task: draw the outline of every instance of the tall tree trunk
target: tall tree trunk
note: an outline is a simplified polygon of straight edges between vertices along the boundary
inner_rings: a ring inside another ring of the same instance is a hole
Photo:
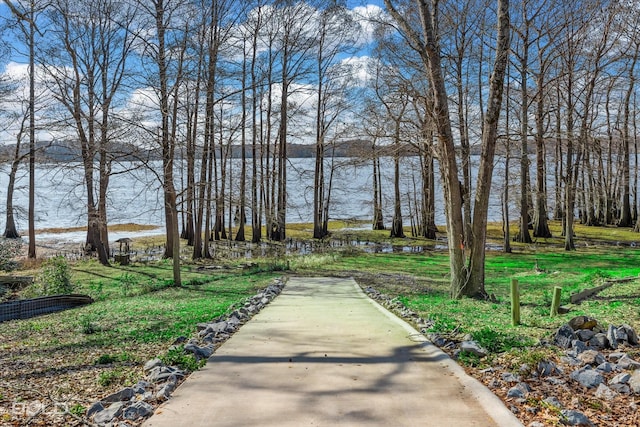
[[[373,187],[373,221],[372,230],[385,230],[382,211],[382,194],[380,182],[381,182],[380,160],[376,148],[375,137],[372,145]]]
[[[629,227],[633,225],[633,221],[631,209],[630,196],[630,152],[631,138],[629,122],[630,122],[630,110],[631,96],[634,92],[635,80],[634,71],[640,49],[640,41],[635,46],[635,51],[629,71],[629,86],[627,90],[623,104],[624,111],[623,120],[623,161],[622,166],[623,178],[622,187],[621,216],[618,225],[622,227]]]
[[[246,175],[247,169],[246,146],[247,107],[246,86],[247,77],[246,40],[243,43],[243,56],[244,56],[242,68],[242,89],[241,98],[242,110],[241,145],[241,160],[239,205],[238,210],[238,228],[235,240],[245,242],[246,206]]]
[[[421,58],[433,89],[434,99],[433,112],[439,143],[438,157],[444,185],[445,210],[447,222],[447,231],[450,267],[450,283],[451,295],[457,298],[466,293],[467,269],[465,265],[464,246],[464,226],[462,214],[462,197],[459,183],[455,147],[450,118],[447,92],[442,68],[441,55],[437,34],[434,27],[434,16],[429,2],[416,1],[416,7],[419,14],[423,39],[412,28],[401,14],[395,9],[390,0],[384,0],[385,6],[406,36],[410,38]]]
[[[28,114],[24,116],[20,129],[17,134],[13,160],[12,161],[7,188],[6,209],[6,224],[3,236],[7,238],[15,239],[20,238],[15,222],[14,215],[13,198],[17,173],[19,165],[23,157],[20,153],[22,138],[24,134],[25,121],[27,120]]]
[[[400,185],[400,151],[401,147],[400,134],[400,128],[403,111],[395,118],[394,144],[395,144],[393,159],[394,161],[394,213],[392,221],[392,225],[390,233],[390,237],[395,238],[404,238],[405,236],[403,229],[402,211]]]
[[[485,294],[484,282],[485,276],[485,251],[488,205],[492,179],[498,125],[502,102],[504,87],[505,72],[509,60],[510,28],[509,0],[498,0],[498,24],[495,62],[489,85],[489,96],[483,125],[481,158],[479,168],[475,203],[473,213],[473,239],[469,263],[469,278],[462,291],[464,295],[477,296]]]
[[[526,17],[526,7],[523,13],[526,27],[523,34],[521,34],[523,49],[520,59],[521,111],[520,119],[521,127],[520,133],[521,143],[520,170],[520,204],[519,231],[516,237],[516,241],[524,243],[531,243],[532,241],[529,232],[529,187],[530,189],[529,176],[528,139],[529,133],[528,129],[529,105],[528,87],[529,47],[529,23]]]
[[[36,30],[35,21],[35,1],[31,0],[29,4],[29,30],[28,34],[29,40],[29,103],[28,107],[29,113],[29,192],[28,215],[28,259],[36,259],[35,224],[35,160],[36,155],[35,142],[35,43],[35,34]]]
[[[546,188],[546,178],[545,174],[546,168],[546,153],[544,139],[544,117],[545,113],[544,106],[544,66],[540,60],[541,68],[537,77],[536,118],[536,199],[533,234],[535,237],[548,238],[552,237],[548,223],[547,205],[546,200],[547,195]]]

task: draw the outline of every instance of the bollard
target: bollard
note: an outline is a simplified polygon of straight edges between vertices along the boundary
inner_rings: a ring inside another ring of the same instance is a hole
[[[518,283],[517,279],[511,279],[511,306],[512,322],[512,326],[518,326],[520,323],[520,296]]]
[[[561,292],[562,288],[560,287],[554,287],[550,316],[552,317],[558,315],[559,307],[560,306]]]

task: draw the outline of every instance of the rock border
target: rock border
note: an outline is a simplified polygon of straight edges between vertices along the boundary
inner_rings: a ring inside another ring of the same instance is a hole
[[[579,384],[584,394],[592,394],[595,398],[606,401],[610,401],[621,395],[640,395],[640,363],[631,358],[624,350],[638,347],[640,343],[637,333],[628,325],[609,325],[607,329],[602,328],[595,319],[585,316],[576,316],[558,328],[550,341],[541,340],[540,346],[553,346],[564,350],[565,355],[560,358],[563,367],[547,360],[540,361],[536,367],[522,366],[521,371],[530,373],[533,378],[557,385],[567,384],[571,382]],[[451,355],[454,361],[461,352],[470,352],[481,358],[487,355],[487,351],[473,341],[469,335],[465,336],[462,341],[455,341],[436,333],[429,333],[428,329],[434,325],[434,321],[422,318],[416,313],[402,304],[398,299],[381,293],[371,286],[363,287],[364,292],[387,309],[405,320],[412,323],[435,345]],[[532,392],[531,387],[521,375],[491,367],[480,372],[496,377],[488,387],[495,393],[495,389],[504,384],[510,387],[506,394],[505,404],[514,414],[518,414]],[[543,401],[558,411],[561,424],[573,426],[593,426],[596,424],[580,411],[573,409],[566,409],[555,396],[549,396]],[[528,427],[543,427],[540,422],[531,422]],[[631,410],[635,411],[639,409],[638,404],[632,404]]]
[[[133,386],[124,388],[101,399],[90,405],[85,415],[86,420],[93,421],[89,425],[116,427],[129,427],[139,424],[152,415],[159,405],[169,399],[178,385],[188,377],[189,373],[175,366],[166,366],[160,358],[155,358],[146,362],[143,369],[146,376]],[[222,316],[211,321],[197,324],[197,333],[191,338],[179,337],[168,350],[182,349],[185,354],[192,354],[198,362],[205,361],[244,324],[280,294],[286,283],[286,278],[282,277],[275,280],[267,287],[246,300],[243,305],[226,316]]]

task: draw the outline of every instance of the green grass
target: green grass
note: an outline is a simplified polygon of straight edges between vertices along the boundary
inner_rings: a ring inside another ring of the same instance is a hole
[[[570,305],[570,294],[602,284],[607,279],[640,276],[640,250],[628,246],[620,247],[606,245],[583,247],[573,252],[537,245],[521,246],[513,253],[487,252],[485,290],[497,298],[492,302],[466,298],[455,300],[449,299],[449,260],[446,251],[429,251],[419,254],[405,253],[371,254],[355,251],[330,259],[322,266],[314,265],[326,274],[353,275],[364,285],[371,284],[380,291],[394,297],[398,297],[403,304],[435,323],[432,330],[443,333],[470,334],[495,352],[509,351],[514,348],[530,346],[540,338],[549,337],[558,326],[577,315],[594,316],[602,325],[627,323],[640,329],[640,280],[616,284],[581,304]],[[511,327],[511,312],[509,295],[510,283],[514,278],[519,281],[521,293],[521,310],[522,326]],[[549,316],[552,293],[554,286],[562,287],[562,305],[571,309],[569,313],[554,317]],[[493,333],[487,333],[489,327]]]
[[[72,281],[76,287],[75,292],[89,294],[95,299],[95,303],[75,309],[25,320],[17,320],[0,323],[0,352],[6,355],[4,363],[18,363],[8,381],[22,381],[23,377],[38,376],[41,369],[50,365],[49,370],[72,373],[79,382],[96,384],[106,390],[122,385],[139,377],[142,364],[148,359],[164,354],[176,337],[193,335],[199,322],[210,321],[228,312],[271,282],[278,274],[265,267],[259,267],[261,271],[232,268],[221,270],[199,270],[194,266],[184,266],[182,287],[173,287],[170,264],[164,262],[131,265],[126,267],[104,267],[92,261],[72,264]]]
[[[434,249],[435,242],[421,239],[388,239],[388,231],[339,230],[332,226],[332,238],[336,240],[385,243],[402,246],[423,246],[423,253],[365,253],[361,247],[341,248],[316,254],[250,260],[256,263],[246,267],[246,260],[215,260],[223,269],[209,270],[205,262],[185,264],[182,270],[182,287],[173,286],[171,261],[105,267],[94,261],[72,264],[72,281],[76,293],[88,294],[96,300],[93,304],[73,310],[25,320],[0,323],[0,349],[9,374],[5,381],[21,390],[19,398],[29,397],[22,384],[30,384],[29,390],[37,390],[29,381],[46,373],[99,396],[141,378],[141,366],[147,359],[158,356],[180,358],[183,354],[168,354],[167,350],[176,337],[193,335],[197,323],[211,320],[228,312],[289,268],[296,274],[352,276],[363,286],[369,285],[398,299],[422,317],[433,321],[432,331],[459,337],[469,334],[483,346],[516,368],[525,363],[535,367],[553,349],[529,349],[540,338],[549,337],[558,326],[577,315],[594,316],[602,325],[627,323],[640,331],[640,281],[619,282],[579,305],[569,305],[570,294],[602,284],[606,278],[638,277],[640,273],[640,250],[628,245],[615,246],[616,241],[634,242],[640,235],[629,230],[607,227],[576,227],[578,251],[564,252],[556,223],[551,223],[556,237],[530,245],[514,244],[514,253],[487,252],[485,290],[497,298],[492,302],[465,298],[456,301],[449,298],[449,260],[447,252]],[[509,299],[509,283],[514,278],[520,282],[522,326],[512,327]],[[555,286],[563,287],[562,304],[571,309],[568,314],[550,317],[551,294]],[[309,240],[313,229],[308,225],[291,226],[291,237]],[[460,361],[473,367],[492,362],[464,355]],[[499,229],[492,225],[488,233],[495,243],[499,236]],[[16,392],[9,388],[3,399],[17,399]],[[180,363],[191,364],[192,360],[180,359]]]

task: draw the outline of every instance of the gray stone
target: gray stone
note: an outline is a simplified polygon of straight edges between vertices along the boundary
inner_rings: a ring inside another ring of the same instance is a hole
[[[152,369],[163,365],[163,363],[160,358],[155,358],[146,362],[143,368],[144,372],[147,372],[152,370]]]
[[[632,392],[636,394],[640,394],[640,369],[636,370],[635,370],[631,376],[628,381],[628,384]]]
[[[546,426],[542,423],[537,421],[535,421],[531,423],[526,427],[544,427]]]
[[[128,387],[105,397],[100,401],[107,403],[124,401],[128,401],[136,394],[133,388]]]
[[[599,365],[605,362],[605,358],[602,354],[595,350],[586,350],[577,356],[578,359],[585,364],[594,366]]]
[[[241,320],[235,315],[233,314],[229,316],[229,317],[227,320],[227,324],[229,325],[233,325],[237,326],[241,324]]]
[[[104,406],[103,406],[102,402],[98,401],[98,402],[93,403],[88,409],[86,413],[86,418],[90,418],[96,413],[104,410]]]
[[[150,383],[146,381],[141,380],[133,386],[132,387],[134,391],[135,394],[143,394],[151,385]]]
[[[584,342],[588,342],[591,338],[595,336],[595,332],[592,331],[588,329],[580,329],[575,332],[578,339]]]
[[[487,355],[487,351],[480,346],[474,341],[462,341],[460,344],[460,350],[464,352],[468,352],[473,354],[481,358],[486,356]]]
[[[627,336],[627,341],[629,345],[635,346],[639,344],[639,341],[638,336],[635,330],[630,326],[626,324],[623,324],[620,328],[624,330]]]
[[[428,334],[428,338],[435,346],[439,347],[443,347],[447,342],[447,340],[443,337],[438,334],[434,333]]]
[[[615,336],[618,342],[618,344],[624,344],[628,342],[629,338],[627,332],[627,331],[624,327],[620,326],[615,329]]]
[[[115,402],[105,409],[96,413],[93,419],[95,424],[102,425],[106,424],[110,422],[121,414],[124,406],[124,402]]]
[[[583,368],[573,372],[570,376],[572,379],[578,382],[585,387],[590,388],[595,388],[600,384],[604,382],[604,377],[598,372],[594,370],[590,369]]]
[[[188,341],[188,338],[184,336],[178,336],[180,337],[176,338],[172,344],[172,345],[176,346],[184,343]]]
[[[617,361],[617,366],[622,369],[636,370],[640,368],[640,363],[639,363],[631,358],[627,355],[625,355]]]
[[[565,424],[573,426],[594,426],[594,424],[590,421],[586,415],[579,411],[575,410],[562,410],[561,413],[564,419]]]
[[[581,366],[583,363],[575,357],[571,356],[563,356],[560,358],[563,363],[573,366]]]
[[[163,401],[169,399],[174,389],[173,387],[168,385],[163,385],[165,386],[160,387],[155,396],[155,399]]]
[[[616,384],[628,384],[629,380],[631,379],[631,375],[628,373],[622,373],[615,375],[608,383],[610,386]]]
[[[618,394],[618,393],[603,384],[599,384],[597,389],[595,393],[596,398],[605,400],[609,401],[614,399]]]
[[[207,328],[202,331],[201,330],[200,336],[204,336],[208,335],[212,333],[215,334],[220,333],[226,331],[227,327],[228,326],[226,321],[220,321],[218,322],[210,323]]]
[[[210,343],[208,344],[214,343],[217,341],[216,338],[216,334],[214,333],[208,333],[207,335],[202,338],[203,342],[206,343]]]
[[[610,347],[613,349],[617,349],[618,345],[616,333],[616,329],[613,325],[609,325],[606,336],[609,342]]]
[[[511,373],[507,372],[502,374],[502,380],[509,383],[516,383],[520,382],[520,377]]]
[[[556,377],[548,377],[544,379],[546,381],[553,385],[557,386],[561,385],[566,384],[566,380],[562,378]]]
[[[626,384],[613,384],[609,387],[613,390],[621,394],[628,394],[631,392],[630,387]]]
[[[193,353],[195,357],[199,360],[200,359],[208,359],[212,355],[214,350],[212,346],[207,346],[201,347],[193,343],[188,343],[184,347],[185,352],[189,352]]]
[[[602,363],[596,367],[596,370],[603,373],[608,373],[613,372],[614,368],[612,364],[608,362],[604,362]]]
[[[508,398],[524,398],[525,394],[521,389],[516,386],[508,390],[507,395]]]
[[[545,403],[559,409],[563,409],[564,407],[557,397],[553,396],[551,396],[544,399],[544,401]]]
[[[537,370],[538,374],[542,377],[544,377],[556,374],[558,371],[557,365],[550,361],[548,361],[544,360],[546,361],[541,361],[538,363]]]
[[[159,367],[155,368],[147,374],[147,378],[154,383],[158,383],[166,381],[172,377],[179,376],[184,376],[185,372],[177,368],[173,367],[168,367]]]
[[[570,355],[576,357],[580,354],[588,350],[590,350],[589,349],[586,344],[586,343],[576,339],[572,341],[572,348],[570,351]]]
[[[154,409],[153,406],[148,403],[141,401],[139,401],[124,409],[123,413],[123,417],[127,420],[135,421],[136,420],[147,417],[152,414]]]
[[[626,353],[622,352],[612,352],[614,353],[610,353],[607,357],[609,361],[613,363],[617,363],[620,359],[626,356]]]
[[[564,324],[557,330],[554,336],[553,343],[558,346],[565,349],[571,348],[572,344],[572,341],[576,340],[577,338],[573,329],[568,324]]]
[[[518,399],[525,398],[527,394],[531,392],[531,389],[527,383],[521,382],[515,386],[510,389],[507,394],[507,397],[518,398]]]
[[[196,325],[198,332],[200,332],[207,329],[208,328],[210,324],[208,323],[199,323]]]
[[[599,350],[605,349],[609,346],[609,342],[605,333],[597,333],[590,339],[589,339],[587,343],[589,347]]]

